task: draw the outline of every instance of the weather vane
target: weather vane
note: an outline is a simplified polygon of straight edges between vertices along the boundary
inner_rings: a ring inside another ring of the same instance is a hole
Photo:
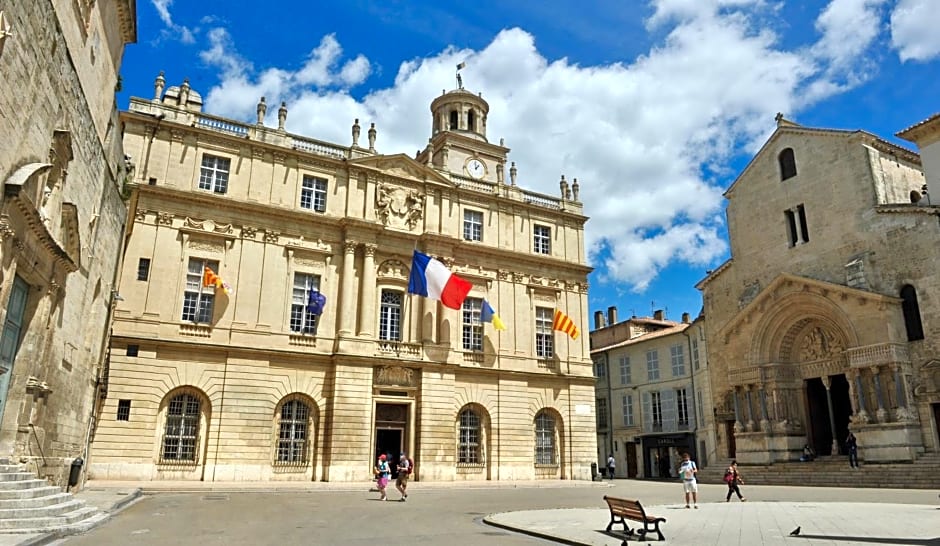
[[[458,89],[463,89],[463,84],[462,77],[460,73],[460,70],[466,67],[466,62],[462,62],[457,64],[456,68],[457,72],[456,75],[457,85]]]

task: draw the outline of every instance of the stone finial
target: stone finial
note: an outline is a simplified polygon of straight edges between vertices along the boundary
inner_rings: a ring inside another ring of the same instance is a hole
[[[426,149],[427,154],[425,160],[428,167],[432,166],[433,160],[433,154],[432,141],[433,139],[429,137],[428,142]]]
[[[189,93],[191,89],[188,77],[183,79],[184,80],[181,86],[180,85],[179,104],[180,106],[184,106],[188,103]]]
[[[565,175],[562,174],[559,182],[561,198],[565,199],[569,196],[570,192],[568,185],[568,183],[565,178]]]
[[[375,152],[375,143],[377,132],[375,128],[375,124],[376,123],[372,122],[368,131],[369,151],[371,152]]]
[[[165,87],[166,81],[164,75],[166,74],[161,70],[155,80],[154,85],[154,101],[161,101],[163,91]]]
[[[505,147],[505,140],[502,136],[499,141],[499,145],[502,147]]]
[[[264,119],[266,112],[266,108],[267,108],[264,95],[262,96],[257,106],[257,125],[263,125]]]
[[[511,186],[516,186],[517,174],[517,168],[515,162],[511,162],[510,173]]]
[[[282,102],[280,107],[278,110],[278,131],[285,131],[285,125],[287,117],[287,113],[288,111],[286,106],[286,102]]]
[[[355,117],[352,127],[352,147],[359,147],[358,141],[360,136],[361,128],[359,124],[359,119]]]
[[[573,200],[576,202],[580,201],[579,200],[579,191],[580,187],[577,179],[576,177],[573,181],[571,188],[572,188],[573,196]]]

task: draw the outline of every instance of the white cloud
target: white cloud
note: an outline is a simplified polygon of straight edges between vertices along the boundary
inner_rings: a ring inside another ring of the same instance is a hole
[[[940,13],[940,0],[899,0],[890,18],[891,44],[897,49],[901,62],[910,60],[919,61],[927,61],[940,56],[940,30],[938,30],[938,13]]]
[[[195,35],[193,31],[187,27],[174,23],[170,12],[170,8],[174,0],[150,0],[157,11],[160,18],[166,27],[161,33],[163,37],[174,37],[187,44],[195,43]]]
[[[429,103],[445,88],[454,88],[454,66],[465,59],[464,84],[469,90],[482,91],[491,108],[487,121],[488,139],[494,143],[504,136],[519,170],[520,186],[557,196],[560,174],[579,179],[588,222],[586,236],[595,266],[606,266],[607,278],[641,292],[669,264],[680,262],[704,268],[722,258],[728,249],[722,238],[722,187],[702,173],[702,164],[721,171],[744,144],[751,151],[772,131],[774,114],[780,110],[791,116],[796,110],[854,85],[847,78],[878,32],[871,19],[881,2],[834,0],[821,15],[818,24],[822,37],[816,45],[783,50],[773,30],[757,24],[753,9],[773,15],[774,9],[757,0],[657,0],[651,21],[664,36],[648,53],[632,61],[582,67],[565,59],[547,60],[537,49],[532,35],[518,28],[503,30],[481,51],[450,48],[430,56],[401,62],[393,86],[374,90],[357,100],[348,89],[366,80],[373,66],[361,55],[347,61],[334,35],[324,37],[297,71],[273,68],[257,72],[237,53],[226,32],[214,29],[202,60],[221,68],[220,84],[207,91],[207,111],[239,119],[253,120],[258,96],[267,96],[269,122],[276,114],[275,103],[288,102],[288,130],[348,145],[352,120],[358,117],[364,128],[376,122],[379,152],[411,154],[424,147],[430,134]],[[863,36],[847,36],[841,26],[850,24]],[[604,249],[611,251],[604,263],[596,262]]]

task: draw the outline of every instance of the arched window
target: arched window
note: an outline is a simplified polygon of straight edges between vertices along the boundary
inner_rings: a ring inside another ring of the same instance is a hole
[[[916,292],[915,288],[911,285],[904,285],[899,293],[902,300],[902,308],[908,340],[912,341],[924,339],[924,335]]]
[[[167,407],[167,415],[161,454],[161,460],[166,461],[196,462],[197,458],[198,434],[200,427],[200,399],[192,393],[182,393],[172,398]]]
[[[484,462],[481,443],[482,437],[481,418],[478,412],[471,408],[467,408],[460,412],[459,419],[458,458],[458,463],[471,464],[480,464]]]
[[[457,130],[458,128],[459,116],[458,111],[454,110],[450,112],[449,129],[452,130]]]
[[[473,110],[469,110],[467,116],[467,129],[470,131],[475,131],[475,114]]]
[[[537,414],[535,421],[536,436],[535,441],[535,464],[556,464],[555,427],[555,418],[544,410]]]
[[[797,172],[794,154],[792,148],[787,148],[779,153],[778,159],[780,167],[781,180],[786,180],[797,175]]]
[[[309,426],[310,407],[301,400],[295,398],[284,402],[281,406],[278,423],[279,431],[277,444],[276,463],[306,463],[308,450]]]

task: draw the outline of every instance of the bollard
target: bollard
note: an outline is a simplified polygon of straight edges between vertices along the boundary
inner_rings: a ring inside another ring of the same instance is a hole
[[[79,480],[83,464],[83,458],[77,457],[72,461],[69,474],[68,483],[66,491],[71,487],[76,486],[79,482]]]

